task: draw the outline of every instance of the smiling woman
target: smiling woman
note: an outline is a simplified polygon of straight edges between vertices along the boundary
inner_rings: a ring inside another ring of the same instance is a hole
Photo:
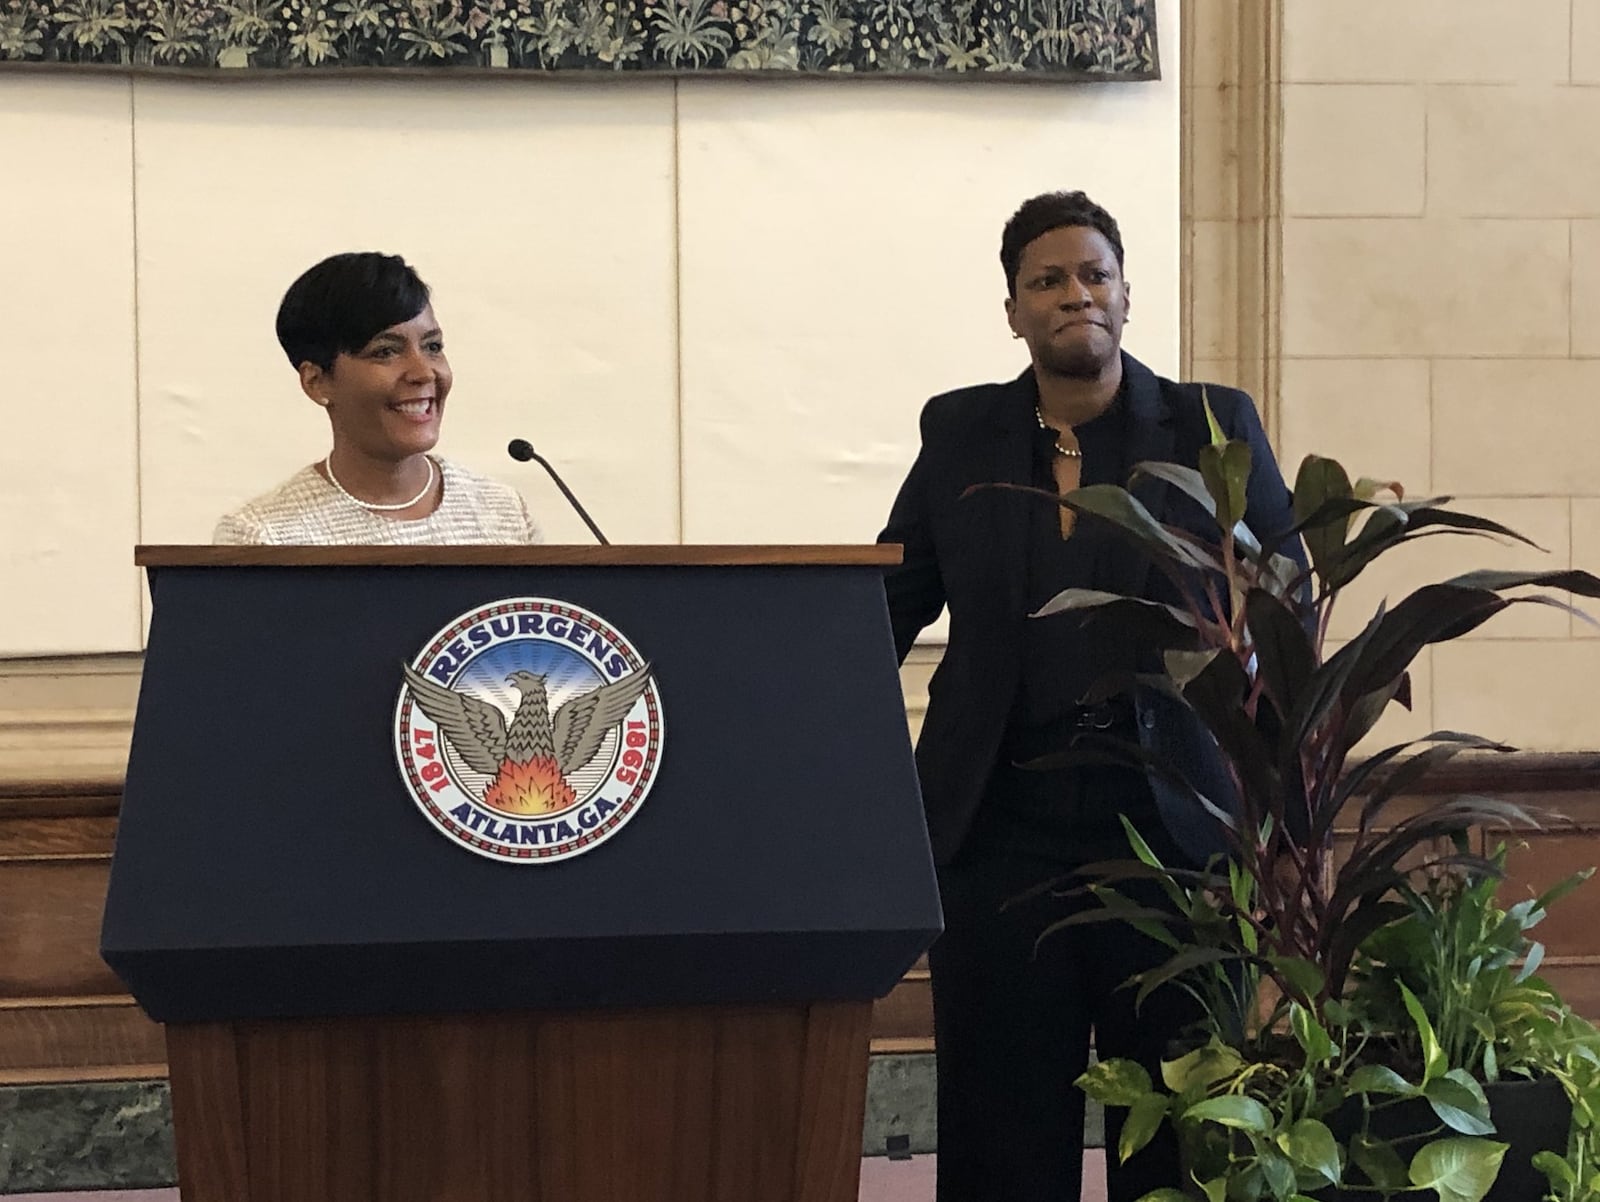
[[[276,333],[307,397],[326,411],[332,431],[332,448],[322,462],[308,466],[275,489],[220,519],[213,541],[228,544],[394,544],[529,543],[543,541],[520,495],[505,485],[475,475],[430,453],[436,444],[453,377],[426,284],[401,257],[363,252],[336,255],[310,268],[291,285],[278,310]]]

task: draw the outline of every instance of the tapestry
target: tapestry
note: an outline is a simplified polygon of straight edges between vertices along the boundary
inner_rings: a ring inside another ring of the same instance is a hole
[[[1154,0],[0,0],[0,65],[97,66],[139,71],[214,74],[379,69],[479,69],[555,73],[609,71],[665,75],[1000,76],[1090,80],[1141,80],[1159,78]]]

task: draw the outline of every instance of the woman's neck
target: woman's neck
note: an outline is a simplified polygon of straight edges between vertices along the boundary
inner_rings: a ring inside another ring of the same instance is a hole
[[[1117,356],[1097,376],[1086,378],[1071,377],[1039,370],[1036,365],[1035,373],[1039,394],[1039,412],[1045,420],[1059,428],[1073,427],[1085,424],[1104,413],[1113,403],[1122,383],[1121,360]]]
[[[426,454],[415,454],[397,461],[380,460],[335,446],[318,469],[329,481],[358,500],[376,505],[396,505],[417,497],[415,507],[419,509],[431,501],[432,489],[426,488],[436,477],[436,469]],[[426,489],[425,495],[418,497]]]

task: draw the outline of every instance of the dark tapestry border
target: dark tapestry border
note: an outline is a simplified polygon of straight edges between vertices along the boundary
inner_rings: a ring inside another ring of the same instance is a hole
[[[98,67],[137,72],[234,76],[412,71],[564,74],[594,72],[682,76],[817,76],[1034,78],[1116,82],[1160,78],[1154,0],[0,0],[0,66]]]

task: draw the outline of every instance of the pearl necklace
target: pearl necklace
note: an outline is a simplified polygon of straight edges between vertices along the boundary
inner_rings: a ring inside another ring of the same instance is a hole
[[[1040,428],[1051,431],[1054,436],[1054,449],[1057,454],[1068,458],[1081,459],[1083,454],[1080,448],[1063,446],[1060,440],[1061,434],[1045,422],[1040,409],[1036,404],[1036,419]]]
[[[432,457],[425,457],[428,467],[427,481],[422,490],[408,501],[396,504],[381,504],[368,502],[356,497],[343,487],[331,470],[331,452],[322,464],[329,481],[340,494],[359,507],[373,512],[388,512],[405,510],[413,507],[423,500],[433,488],[436,480],[436,469]]]

